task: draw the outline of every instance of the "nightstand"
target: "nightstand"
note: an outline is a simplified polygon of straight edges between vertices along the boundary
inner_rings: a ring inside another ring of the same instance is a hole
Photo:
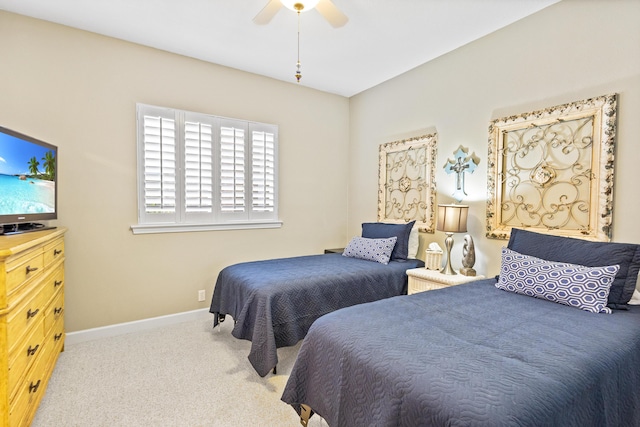
[[[474,276],[466,276],[461,274],[451,275],[442,274],[439,270],[431,270],[424,268],[414,268],[406,271],[408,278],[408,293],[409,295],[425,291],[443,288],[482,279],[485,277],[480,275]]]
[[[332,249],[324,249],[324,254],[335,253],[339,253],[339,254],[343,253],[344,249],[345,248],[334,248]]]

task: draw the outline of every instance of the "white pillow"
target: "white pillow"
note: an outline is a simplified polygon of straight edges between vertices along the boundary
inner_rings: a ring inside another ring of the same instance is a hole
[[[349,243],[343,252],[343,256],[373,261],[384,264],[388,264],[393,250],[398,238],[394,236],[389,238],[376,239],[359,237],[354,237]]]
[[[419,246],[419,232],[417,227],[413,227],[410,232],[408,244],[408,259],[416,259],[418,254]]]

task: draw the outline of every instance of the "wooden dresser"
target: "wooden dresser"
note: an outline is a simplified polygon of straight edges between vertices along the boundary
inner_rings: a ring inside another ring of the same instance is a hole
[[[55,229],[0,237],[0,427],[29,426],[40,402],[64,342],[64,239],[65,227]]]

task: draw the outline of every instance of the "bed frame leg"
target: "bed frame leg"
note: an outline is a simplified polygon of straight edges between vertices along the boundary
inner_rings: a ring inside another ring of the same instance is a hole
[[[218,326],[218,333],[221,329],[221,324],[224,322],[226,315],[217,313],[218,314],[213,314],[218,317],[214,320],[213,324],[213,328],[215,331],[216,327],[217,326]],[[217,321],[217,325],[216,325],[216,319]]]
[[[277,366],[274,366],[273,371],[272,371],[275,376],[277,373]]]
[[[307,427],[308,425],[309,420],[311,416],[312,412],[311,408],[308,405],[302,404],[300,406],[300,422],[302,426]]]

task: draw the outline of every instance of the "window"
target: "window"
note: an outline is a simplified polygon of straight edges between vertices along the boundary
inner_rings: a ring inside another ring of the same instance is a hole
[[[246,228],[272,228],[281,226],[278,216],[277,203],[277,155],[278,129],[276,125],[257,123],[153,106],[137,104],[138,151],[138,224],[131,227],[135,234],[146,233]]]

